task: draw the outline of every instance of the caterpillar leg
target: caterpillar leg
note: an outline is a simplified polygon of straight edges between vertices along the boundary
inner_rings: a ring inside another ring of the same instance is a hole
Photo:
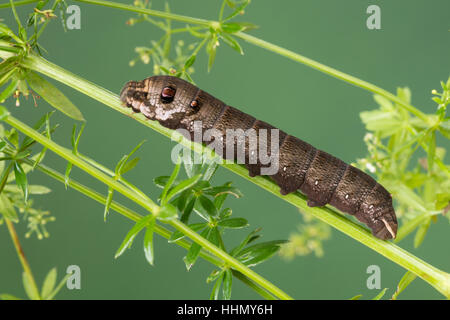
[[[321,203],[311,199],[308,199],[307,204],[310,207],[321,207],[326,205],[326,203]]]

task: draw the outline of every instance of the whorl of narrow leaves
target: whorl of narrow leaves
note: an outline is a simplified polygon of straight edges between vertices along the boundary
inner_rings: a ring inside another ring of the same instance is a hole
[[[438,104],[435,114],[425,114],[426,119],[417,116],[415,111],[407,112],[398,105],[379,95],[373,96],[379,108],[374,110],[361,112],[361,118],[369,132],[365,138],[370,155],[364,159],[357,160],[360,168],[376,174],[379,181],[388,188],[396,202],[396,210],[403,222],[398,230],[397,243],[415,230],[414,244],[416,248],[423,242],[432,222],[436,221],[438,215],[445,214],[445,209],[450,203],[450,172],[448,165],[444,163],[445,149],[437,144],[437,136],[442,135],[445,139],[450,139],[450,121],[446,115],[446,110],[450,100],[450,77],[446,83],[441,81],[442,91],[432,90],[433,100]],[[407,88],[398,88],[397,96],[407,103],[411,103],[411,91]]]

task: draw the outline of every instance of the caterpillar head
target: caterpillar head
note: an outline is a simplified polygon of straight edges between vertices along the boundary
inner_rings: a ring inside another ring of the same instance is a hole
[[[374,236],[383,240],[394,239],[397,234],[398,224],[392,202],[392,197],[379,183],[377,186],[361,205],[361,209],[364,213],[365,217],[369,217],[367,223],[371,229]]]
[[[164,126],[173,129],[177,128],[181,120],[194,114],[199,110],[199,102],[195,99],[198,89],[193,85],[186,81],[176,77],[170,76],[154,76],[140,81],[130,81],[125,84],[120,94],[120,98],[124,105],[133,109],[133,111],[142,113],[149,119],[158,121]]]

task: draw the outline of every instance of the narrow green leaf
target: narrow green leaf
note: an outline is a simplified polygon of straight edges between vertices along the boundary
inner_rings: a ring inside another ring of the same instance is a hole
[[[223,284],[222,288],[223,290],[222,292],[224,301],[225,300],[229,300],[231,299],[232,285],[232,273],[230,269],[227,269],[224,274]]]
[[[56,128],[57,127],[51,128],[50,123],[50,116],[54,113],[53,111],[48,113],[47,112],[45,121],[46,127],[45,136],[49,139],[51,139],[51,134]],[[48,148],[44,147],[43,148],[39,154],[39,156],[37,157],[33,166],[33,169],[42,161],[45,156],[47,149]]]
[[[166,197],[166,202],[168,202],[174,197],[178,194],[190,188],[195,185],[200,178],[201,176],[199,173],[198,175],[180,182],[179,184],[178,184],[169,191]]]
[[[226,228],[231,228],[236,229],[245,227],[249,225],[247,220],[243,218],[232,218],[228,219],[222,220],[218,222],[218,225],[223,227]]]
[[[26,79],[31,88],[37,93],[41,96],[51,105],[68,116],[76,120],[84,121],[83,115],[81,113],[75,105],[60,91],[54,86],[35,72],[32,71],[27,74]]]
[[[198,173],[194,173],[194,166],[192,162],[187,161],[183,161],[183,165],[186,173],[189,178],[193,177],[193,176]],[[182,151],[183,153],[187,152],[191,152],[192,155],[192,151],[189,149],[185,148],[184,147]]]
[[[212,217],[216,217],[218,214],[218,213],[217,209],[214,204],[210,199],[203,195],[200,195],[198,198],[198,202],[196,203],[200,204],[195,208],[203,214],[205,213],[210,216]]]
[[[185,237],[185,235],[180,231],[177,230],[172,233],[170,238],[169,238],[168,242],[171,243],[175,242]],[[207,223],[196,223],[194,224],[188,225],[189,228],[196,232],[206,227],[207,225]]]
[[[176,179],[180,170],[180,168],[181,164],[180,159],[178,159],[173,171],[166,184],[161,195],[161,203],[162,205],[166,203],[167,203],[166,198],[166,196],[169,190]]]
[[[188,25],[186,25],[186,28],[189,33],[193,36],[195,37],[204,39],[205,38],[208,36],[208,33],[204,32],[205,33],[199,32],[197,31]]]
[[[72,169],[72,165],[73,166],[71,162],[68,162],[65,172],[65,179],[64,181],[66,190],[68,188],[68,184],[70,179],[70,174]]]
[[[243,50],[238,41],[231,36],[226,34],[223,34],[221,35],[225,43],[226,43],[233,49],[242,55],[244,54]]]
[[[116,252],[115,257],[116,258],[123,254],[123,253],[126,249],[131,247],[133,241],[139,232],[148,224],[150,220],[154,218],[153,214],[149,214],[138,221],[135,225],[128,233]]]
[[[3,103],[7,98],[13,94],[17,87],[18,81],[17,79],[12,79],[9,85],[1,92],[0,97],[0,103]]]
[[[196,85],[195,84],[195,83],[191,77],[188,72],[184,71],[183,74],[184,78],[185,76],[185,80],[186,80],[192,84]]]
[[[147,141],[143,140],[128,154],[122,157],[117,166],[115,171],[116,175],[120,175],[130,170],[136,165],[139,160],[137,160],[133,159],[133,160],[129,162],[132,164],[128,164],[128,162],[130,158],[136,151],[140,149],[142,145]]]
[[[202,178],[202,180],[209,181],[217,170],[218,166],[218,164],[217,162],[213,160],[209,161],[207,159],[207,162],[203,165],[206,165],[206,169],[204,171]]]
[[[209,190],[211,187],[211,185],[209,181],[204,180],[201,180],[195,185],[194,190],[197,191],[202,191],[198,193],[204,193],[204,191]]]
[[[5,24],[4,23],[0,23],[0,35],[5,35],[10,36],[14,34],[10,28]]]
[[[216,246],[221,248],[222,250],[223,248],[222,242],[223,243],[220,233],[219,229],[217,227],[213,227],[210,231],[207,240],[209,241]]]
[[[156,186],[160,188],[164,188],[167,183],[169,179],[169,176],[160,176],[155,178],[154,177],[153,181]]]
[[[194,242],[193,242],[187,254],[183,259],[185,263],[187,270],[189,271],[192,267],[197,259],[199,254],[202,247],[198,243]],[[202,231],[201,236],[206,239],[208,237],[210,230],[209,228],[206,228]]]
[[[29,277],[27,273],[23,272],[22,275],[22,279],[24,288],[27,295],[31,300],[40,300],[39,292],[37,292],[32,284],[32,280]]]
[[[19,79],[17,84],[17,88],[21,93],[23,96],[28,97],[29,93],[28,87],[25,80]]]
[[[41,295],[42,299],[46,299],[53,291],[55,287],[57,278],[57,270],[56,268],[52,268],[47,274],[42,287],[41,291]]]
[[[254,266],[268,259],[274,255],[280,248],[281,244],[287,242],[283,240],[276,240],[274,241],[270,241],[257,244],[246,248],[241,251],[236,257],[243,263],[248,266]]]
[[[14,164],[15,182],[16,180],[17,185],[22,191],[24,195],[24,199],[26,203],[28,196],[28,184],[26,174],[23,169],[19,162],[15,161]]]
[[[373,300],[381,300],[381,299],[385,294],[388,288],[384,288],[377,296],[372,299]]]
[[[188,203],[185,208],[180,219],[182,223],[187,223],[191,214],[196,203],[197,199],[196,197],[193,197]]]
[[[159,67],[165,74],[170,75],[170,71],[168,69],[161,65],[159,65]]]
[[[66,274],[58,284],[54,290],[44,299],[48,300],[52,300],[61,289],[66,285],[67,281],[67,279],[72,275],[70,274]]]
[[[18,132],[14,129],[16,128],[12,128],[7,135],[7,138],[17,149],[19,145],[19,139]]]
[[[434,160],[436,152],[436,140],[435,131],[433,131],[430,136],[428,146],[427,162],[428,166],[428,171],[430,175],[433,173]]]
[[[122,174],[124,174],[132,169],[136,166],[140,159],[141,158],[133,158],[133,159],[125,163],[122,168],[121,173]]]
[[[256,234],[261,231],[261,228],[257,228],[249,233],[245,239],[236,247],[230,252],[230,255],[235,256],[240,253],[243,248],[252,241],[253,241],[257,238],[254,237],[260,237],[256,235]]]
[[[432,97],[432,100],[438,104],[443,104],[443,101],[438,97]]]
[[[349,299],[350,300],[359,300],[362,296],[362,294],[358,294],[360,295],[357,295]]]
[[[450,193],[438,193],[436,196],[436,202],[435,206],[436,210],[444,210],[450,203]]]
[[[196,59],[196,55],[194,54],[188,58],[185,63],[183,68],[186,70],[187,69],[193,65]]]
[[[9,112],[5,107],[0,105],[0,121],[4,120],[8,117],[10,113]]]
[[[208,277],[206,281],[208,283],[210,283],[216,280],[219,276],[223,274],[223,270],[214,270]]]
[[[417,277],[416,275],[409,271],[407,271],[403,277],[401,279],[397,287],[397,289],[395,293],[393,294],[392,299],[392,300],[396,300],[399,294]]]
[[[3,300],[22,300],[22,299],[10,294],[0,294],[0,299]]]
[[[114,191],[112,188],[108,188],[108,191],[105,205],[104,214],[104,221],[106,221],[107,217],[109,212],[110,206],[112,202]]]
[[[217,48],[217,44],[218,40],[217,39],[217,35],[214,34],[209,42],[207,46],[207,52],[209,57],[208,60],[208,73],[211,70],[215,60],[216,52]]]
[[[147,261],[153,266],[154,262],[154,253],[153,240],[154,228],[156,223],[156,219],[153,217],[149,222],[146,228],[145,236],[144,237],[144,253]]]
[[[220,275],[218,279],[216,281],[214,285],[210,296],[210,300],[218,300],[219,298],[220,290],[224,275],[224,273],[220,273]]]
[[[35,161],[34,166],[33,164],[33,169],[42,161],[45,156],[47,149],[48,148],[44,147],[39,154],[39,155]]]
[[[14,68],[0,76],[0,86],[3,86],[14,74],[17,70],[18,69]],[[1,103],[3,101],[1,100],[0,100]],[[6,67],[5,65],[4,67]],[[17,82],[16,83],[17,85]]]
[[[83,123],[81,126],[79,131],[77,135],[76,132],[76,125],[73,126],[72,135],[72,144],[73,150],[71,151],[75,154],[78,154],[78,147],[82,133],[83,133],[85,126],[86,123]]]
[[[231,19],[242,12],[247,6],[250,2],[250,0],[246,0],[236,8],[233,12],[233,13],[226,17],[223,21],[226,21]]]
[[[176,205],[177,208],[179,212],[184,212],[184,210],[188,201],[192,198],[192,191],[188,189],[181,192],[181,193],[176,199],[172,201],[172,204]]]
[[[49,118],[53,113],[53,111],[48,113],[47,113],[38,120],[33,127],[36,131],[40,131],[42,127],[42,126],[46,124]],[[26,149],[35,142],[33,139],[28,136],[26,136],[23,140],[20,146],[21,147],[18,149],[22,151]],[[48,132],[48,127],[46,131]]]
[[[228,218],[228,217],[232,215],[232,209],[228,208],[224,208],[223,211],[222,209],[219,215],[219,219],[223,220]]]
[[[48,187],[39,185],[28,185],[28,193],[30,194],[37,195],[41,195],[50,193],[52,191]]]

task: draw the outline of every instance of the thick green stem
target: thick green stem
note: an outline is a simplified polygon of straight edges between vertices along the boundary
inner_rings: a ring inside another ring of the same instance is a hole
[[[142,198],[141,196],[87,163],[67,149],[50,140],[33,129],[12,116],[8,115],[4,121],[19,131],[35,140],[42,145],[73,164],[97,179],[125,196],[149,211],[156,215],[161,208],[148,198]],[[205,249],[221,259],[228,265],[242,273],[259,285],[276,296],[281,299],[293,299],[280,289],[240,262],[221,249],[202,237],[180,221],[175,219],[168,221],[168,223]]]
[[[247,169],[243,166],[235,164],[223,164],[227,169],[245,178],[299,208],[303,211],[311,214],[379,253],[425,280],[450,299],[450,276],[446,273],[435,268],[420,259],[389,242],[376,239],[365,229],[330,208],[311,208],[307,206],[305,197],[298,193],[285,196],[280,195],[278,186],[268,178],[261,177],[249,178]],[[134,114],[128,109],[123,107],[117,95],[61,68],[40,57],[30,56],[23,60],[24,66],[42,73],[75,89],[130,117],[164,135],[171,138],[188,147],[193,147],[197,150],[204,150],[204,146],[194,144],[173,131],[162,126],[156,122],[147,120],[142,114]]]

